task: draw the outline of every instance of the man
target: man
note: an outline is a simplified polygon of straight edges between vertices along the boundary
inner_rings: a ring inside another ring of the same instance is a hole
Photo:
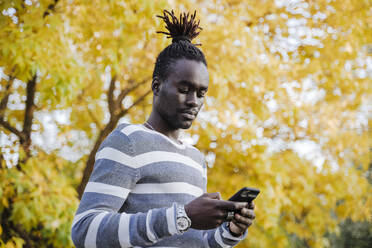
[[[159,54],[155,66],[152,83],[153,99],[153,108],[149,118],[143,125],[121,124],[105,139],[96,155],[96,160],[93,172],[87,185],[72,226],[72,238],[76,247],[230,247],[235,245],[247,235],[246,231],[255,217],[253,204],[225,201],[221,199],[219,193],[206,193],[207,176],[204,158],[198,150],[181,142],[178,138],[180,129],[189,129],[203,104],[205,95],[208,89],[209,79],[206,60],[203,53],[190,41],[198,35],[199,26],[195,21],[195,13],[188,19],[189,15],[184,14],[178,19],[171,13],[164,11],[164,16],[160,16],[165,22],[169,31],[168,35],[173,38],[172,43]]]

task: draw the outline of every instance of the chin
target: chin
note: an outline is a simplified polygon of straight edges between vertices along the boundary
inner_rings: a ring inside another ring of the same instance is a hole
[[[179,123],[179,128],[184,129],[189,129],[192,125],[193,121],[184,121]]]

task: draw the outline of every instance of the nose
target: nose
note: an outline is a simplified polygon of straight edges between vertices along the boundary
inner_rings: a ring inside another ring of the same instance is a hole
[[[186,104],[191,107],[196,107],[200,104],[198,104],[198,100],[197,93],[195,92],[189,92],[191,93],[187,94]]]

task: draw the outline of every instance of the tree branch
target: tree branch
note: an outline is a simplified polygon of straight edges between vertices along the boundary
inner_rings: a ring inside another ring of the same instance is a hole
[[[115,87],[116,75],[111,78],[111,79],[109,88],[107,94],[108,105],[109,111],[111,115],[114,115],[115,111],[115,103],[114,94]]]
[[[26,101],[25,112],[23,130],[22,132],[28,137],[30,137],[31,132],[31,128],[33,117],[34,110],[35,106],[34,102],[36,86],[36,81],[37,77],[38,76],[34,75],[31,80],[28,81],[26,89]]]
[[[129,110],[140,102],[144,100],[147,95],[151,92],[151,89],[141,96],[128,108],[124,110],[118,109],[122,111],[118,112],[119,113],[111,112],[112,111],[117,109],[117,103],[122,103],[118,101],[119,97],[115,102],[113,95],[115,78],[110,81],[110,87],[108,93],[109,108],[112,108],[109,113],[111,114],[109,122],[105,126],[105,127],[101,129],[93,148],[90,153],[85,167],[83,171],[83,176],[81,181],[77,189],[78,194],[80,200],[86,185],[88,181],[94,166],[95,159],[95,155],[100,145],[110,132],[114,129],[118,122],[120,118],[126,114]],[[143,83],[141,81],[136,88]]]
[[[35,75],[27,82],[26,93],[26,98],[24,120],[22,134],[23,139],[19,140],[26,154],[24,159],[23,159],[18,163],[17,168],[20,168],[20,164],[26,162],[30,156],[31,136],[31,130],[35,107],[34,101],[35,97],[36,85],[37,76]]]
[[[131,106],[126,109],[122,109],[120,113],[119,114],[120,118],[121,117],[128,113],[129,110],[145,99],[146,96],[152,92],[152,91],[150,88],[149,90],[135,101]]]
[[[147,82],[149,78],[147,78],[142,81],[134,85],[133,85],[130,87],[122,90],[120,94],[117,99],[117,102],[120,107],[121,103],[126,96],[132,91],[136,89],[140,86],[146,83],[147,83]]]
[[[19,137],[20,141],[24,141],[25,137],[24,137],[23,133],[16,128],[14,127],[8,122],[4,120],[4,116],[3,114],[7,106],[10,94],[11,94],[11,87],[15,78],[16,77],[11,76],[10,77],[7,83],[5,91],[5,95],[1,101],[0,104],[0,125],[1,125],[6,129],[13,133]]]
[[[10,123],[4,120],[2,119],[4,118],[0,118],[0,125],[1,125],[6,129],[13,133],[19,137],[21,143],[24,142],[25,138],[22,132],[19,131],[19,130],[14,127],[10,125]]]
[[[11,90],[10,89],[12,85],[15,78],[16,77],[10,77],[7,83],[5,91],[5,95],[1,101],[0,104],[0,116],[2,116],[4,111],[6,109],[10,94],[11,94]]]
[[[45,12],[43,14],[43,18],[44,18],[50,14],[50,12],[55,10],[55,7],[59,0],[54,0],[54,3],[49,4],[47,10],[45,10]]]

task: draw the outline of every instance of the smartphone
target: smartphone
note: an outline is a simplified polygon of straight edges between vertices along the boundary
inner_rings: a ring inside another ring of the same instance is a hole
[[[246,187],[244,187],[241,189],[230,198],[229,201],[244,202],[250,202],[254,200],[260,192],[260,190],[256,188]]]

